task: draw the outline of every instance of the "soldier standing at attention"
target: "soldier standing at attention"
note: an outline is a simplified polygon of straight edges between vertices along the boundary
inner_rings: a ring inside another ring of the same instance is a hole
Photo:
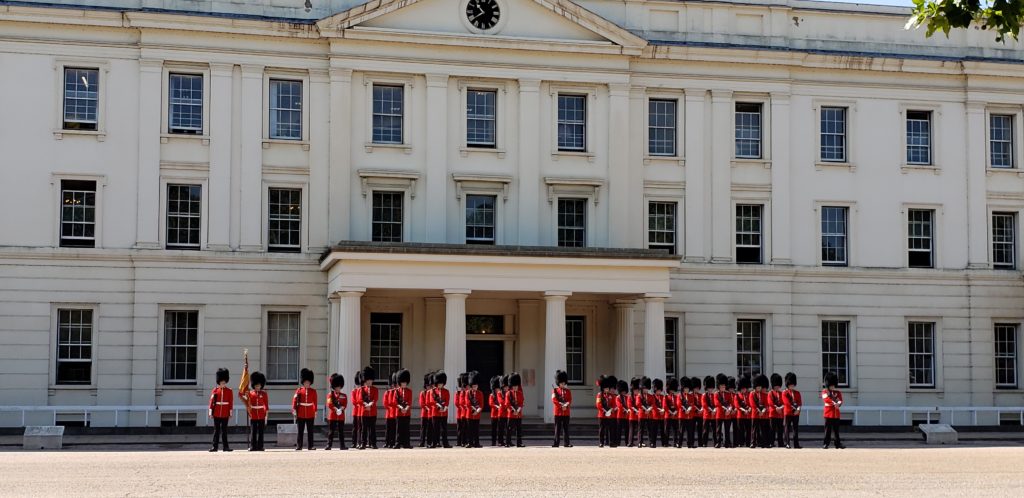
[[[292,413],[296,420],[297,429],[296,446],[296,451],[302,450],[302,438],[305,431],[308,435],[308,450],[315,450],[314,443],[314,424],[318,403],[316,390],[311,387],[314,380],[314,372],[304,367],[300,372],[301,387],[297,388],[293,396],[292,405]]]
[[[830,442],[830,438],[834,437],[834,444],[837,449],[844,449],[845,447],[840,440],[839,428],[840,416],[840,408],[843,403],[842,393],[837,390],[838,378],[836,374],[832,372],[828,372],[825,377],[824,388],[821,395],[824,406],[825,435],[823,448],[828,449]]]
[[[397,433],[394,448],[400,448],[411,449],[410,431],[412,407],[412,390],[407,386],[411,381],[411,373],[405,369],[400,369],[396,375],[397,385],[395,391],[395,402],[397,414]]]
[[[269,407],[269,400],[268,393],[263,389],[266,385],[266,376],[262,373],[257,371],[252,373],[250,377],[252,389],[246,393],[240,393],[240,397],[249,401],[249,414],[251,429],[249,451],[264,451],[264,434]]]
[[[331,450],[336,435],[339,442],[339,449],[346,450],[344,434],[345,416],[345,411],[349,400],[343,391],[344,383],[344,377],[339,374],[335,373],[330,376],[329,381],[331,389],[327,394],[324,408],[326,413],[329,426],[328,440],[325,450]]]
[[[362,377],[363,385],[360,391],[360,401],[362,409],[361,426],[361,437],[358,449],[364,449],[368,447],[373,449],[377,449],[377,435],[376,431],[377,409],[377,405],[379,398],[379,389],[372,384],[376,379],[376,373],[374,368],[370,366],[365,366],[362,371]]]
[[[797,385],[797,378],[794,373],[790,372],[785,375],[786,390],[783,393],[784,409],[785,440],[786,448],[800,449],[799,438],[799,418],[802,406],[802,398],[800,392],[795,389]]]
[[[555,380],[556,384],[553,388],[552,394],[554,418],[555,419],[554,442],[552,447],[558,447],[560,439],[564,439],[564,447],[572,447],[569,432],[569,424],[571,412],[572,394],[566,387],[568,382],[568,373],[562,370],[557,370],[555,374]]]
[[[213,419],[214,425],[214,432],[212,446],[209,452],[216,452],[218,448],[218,440],[223,441],[223,451],[227,452],[234,451],[229,447],[228,440],[228,423],[232,414],[233,406],[233,392],[227,385],[229,379],[229,370],[221,368],[216,371],[216,378],[217,386],[212,389],[209,403],[208,414]]]
[[[431,392],[431,402],[434,405],[432,409],[433,417],[433,427],[434,443],[432,447],[437,447],[439,444],[445,448],[451,448],[448,439],[448,424],[447,420],[449,407],[451,398],[449,390],[445,387],[447,382],[447,374],[442,370],[434,374],[432,381],[434,387]]]
[[[397,425],[397,407],[394,398],[395,392],[397,371],[389,375],[389,386],[383,396],[382,403],[385,410],[385,448],[394,448],[396,443]]]
[[[351,445],[354,448],[358,448],[361,436],[362,426],[361,424],[362,420],[363,407],[360,398],[363,382],[361,369],[354,374],[354,384],[350,394],[350,399],[352,404],[353,422]]]
[[[423,387],[418,397],[420,408],[420,414],[421,422],[419,447],[426,447],[432,439],[432,409],[433,405],[430,394],[432,387],[431,381],[432,373],[425,373]]]
[[[770,421],[769,420],[771,433],[770,440],[770,446],[783,447],[784,443],[783,439],[784,426],[783,428],[784,410],[783,393],[782,389],[783,379],[779,374],[773,373],[770,377],[771,390],[769,391]]]
[[[490,380],[490,393],[488,397],[488,404],[490,409],[491,429],[491,446],[493,447],[498,445],[502,434],[504,433],[503,424],[502,401],[503,396],[501,392],[501,376],[493,376]]]
[[[525,447],[522,441],[522,412],[525,400],[522,388],[522,380],[519,373],[514,372],[509,375],[509,388],[505,398],[506,410],[508,418],[508,428],[506,442],[506,447],[511,447],[513,435],[516,437],[516,447]]]

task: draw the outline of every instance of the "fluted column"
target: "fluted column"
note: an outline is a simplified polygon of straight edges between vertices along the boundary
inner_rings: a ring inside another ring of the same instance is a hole
[[[616,314],[617,338],[616,336],[617,355],[615,365],[615,374],[621,378],[627,380],[635,373],[635,348],[633,323],[635,300],[619,300],[612,303]]]
[[[650,293],[644,295],[645,307],[644,350],[644,374],[652,378],[659,378],[664,379],[666,374],[665,355],[665,347],[664,302],[670,295],[666,293]]]
[[[444,368],[448,378],[448,388],[452,395],[452,401],[457,388],[457,376],[466,370],[466,300],[471,291],[467,289],[446,289],[444,293],[445,301],[445,331],[444,354]],[[454,422],[457,414],[455,409],[448,409],[448,422]]]
[[[336,322],[338,327],[337,338],[338,350],[336,371],[346,377],[347,385],[353,385],[355,372],[361,368],[361,298],[366,290],[362,288],[354,288],[338,292],[338,316]],[[351,421],[352,410],[348,409],[346,413],[346,420]]]
[[[566,366],[566,330],[565,326],[566,312],[566,302],[571,293],[559,291],[547,291],[544,296],[546,305],[545,347],[544,371],[536,376],[540,379],[552,378],[556,370],[564,370]],[[544,398],[544,419],[547,424],[553,422],[553,402],[548,391],[542,388],[538,390]]]

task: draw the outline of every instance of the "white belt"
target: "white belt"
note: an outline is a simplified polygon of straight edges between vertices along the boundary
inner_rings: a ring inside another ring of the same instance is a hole
[[[262,409],[266,407],[263,405],[252,405],[251,408],[254,409]]]
[[[226,402],[215,402],[216,405],[227,405],[230,403]]]
[[[309,403],[301,403],[298,405],[303,406],[313,406],[313,404]]]

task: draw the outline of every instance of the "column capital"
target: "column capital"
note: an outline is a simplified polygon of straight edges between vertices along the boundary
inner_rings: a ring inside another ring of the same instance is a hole
[[[612,306],[618,309],[626,308],[631,309],[635,307],[637,301],[634,299],[619,299],[612,302]]]
[[[349,68],[339,68],[333,67],[328,70],[330,78],[332,82],[351,82],[353,70]]]
[[[608,85],[609,91],[611,96],[616,96],[621,97],[628,96],[631,88],[631,85],[627,82],[623,83],[609,83]]]
[[[642,296],[646,302],[659,301],[663,301],[668,299],[672,297],[672,293],[664,293],[657,292],[653,293],[646,293]]]
[[[140,59],[138,63],[139,63],[140,70],[147,72],[158,72],[162,71],[164,60],[162,59],[157,59],[147,58],[145,59]]]
[[[257,77],[262,78],[265,67],[264,65],[252,64],[241,64],[241,70],[243,78],[255,78]]]
[[[791,97],[791,92],[783,92],[771,92],[770,94],[771,104],[789,104]]]
[[[225,77],[229,77],[233,75],[234,64],[230,63],[210,63],[209,65],[212,76]]]
[[[565,300],[572,295],[572,292],[566,291],[545,291],[544,296],[545,300],[550,301]]]
[[[425,75],[426,81],[428,87],[448,87],[449,77],[451,77],[447,74],[443,74],[429,73]]]
[[[332,294],[332,295],[340,297],[360,297],[366,292],[366,288],[356,287],[342,287]]]
[[[329,82],[330,75],[328,69],[312,68],[308,70],[311,83],[320,83]]]
[[[731,101],[733,97],[734,92],[731,90],[724,90],[714,89],[711,90],[712,98],[713,103],[722,103]]]
[[[466,298],[472,291],[469,289],[444,289],[443,293],[446,298],[451,297],[461,297]]]
[[[538,92],[541,83],[541,79],[530,79],[518,79],[519,92]]]
[[[709,89],[703,88],[684,88],[684,98],[691,100],[704,100]]]

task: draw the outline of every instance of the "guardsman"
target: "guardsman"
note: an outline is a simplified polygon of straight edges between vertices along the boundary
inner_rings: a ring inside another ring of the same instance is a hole
[[[609,435],[607,420],[608,409],[606,396],[607,392],[607,377],[602,374],[598,378],[595,384],[597,391],[595,398],[595,410],[598,422],[598,431],[599,447],[602,448],[609,443],[608,439]]]
[[[680,403],[679,380],[671,376],[666,383],[666,391],[664,403],[665,413],[665,421],[662,429],[663,437],[662,436],[663,446],[667,446],[671,445],[677,448],[681,447],[680,430],[681,419],[680,410]]]
[[[715,425],[714,434],[715,448],[721,448],[724,444],[727,448],[731,441],[726,441],[726,420],[730,412],[731,407],[728,406],[726,390],[727,390],[727,377],[722,373],[718,373],[715,378],[715,386],[716,390],[712,398],[714,403],[715,411]]]
[[[501,391],[501,376],[497,375],[490,378],[490,393],[488,396],[488,404],[490,409],[491,429],[491,447],[499,445],[499,439],[504,432],[503,423],[504,425],[504,418],[502,408],[503,395]]]
[[[841,392],[837,389],[838,385],[838,376],[833,372],[829,372],[825,375],[824,388],[821,394],[824,406],[823,413],[825,426],[824,449],[828,448],[830,443],[830,439],[834,437],[834,444],[837,449],[843,449],[846,447],[841,443],[839,430],[840,422],[840,408],[843,403],[843,397]]]
[[[639,397],[642,379],[639,377],[633,377],[630,381],[630,393],[628,401],[628,421],[629,425],[628,446],[633,447],[638,445],[642,446],[643,442],[640,438],[641,411]]]
[[[389,386],[383,396],[382,402],[385,412],[385,448],[394,448],[396,444],[397,424],[397,407],[394,399],[396,382],[397,370],[389,376]]]
[[[346,450],[344,434],[345,416],[345,412],[348,402],[348,397],[343,391],[345,381],[342,375],[335,373],[329,377],[329,383],[331,390],[327,393],[324,409],[326,413],[329,426],[328,440],[325,450],[331,450],[336,435],[339,442],[339,449]]]
[[[568,377],[567,372],[560,370],[556,370],[555,377],[555,384],[553,387],[551,396],[553,403],[553,413],[555,422],[553,447],[558,447],[560,440],[564,440],[564,447],[572,447],[569,431],[569,425],[571,413],[572,393],[567,389]]]
[[[408,386],[411,381],[411,373],[405,369],[400,369],[396,375],[397,385],[395,391],[395,400],[397,424],[397,428],[396,441],[394,447],[399,448],[412,449],[410,430],[412,410],[412,391]]]
[[[618,447],[618,442],[619,438],[618,431],[618,409],[616,405],[616,392],[619,381],[615,376],[607,376],[605,380],[606,389],[602,389],[605,393],[605,398],[610,411],[606,411],[606,418],[607,432],[606,436],[607,444],[611,447]]]
[[[216,373],[216,387],[212,388],[207,415],[213,419],[214,427],[213,441],[210,452],[217,452],[219,440],[223,442],[223,451],[229,452],[233,451],[228,445],[228,425],[233,409],[233,392],[227,385],[230,378],[228,369],[219,368]]]
[[[629,384],[623,379],[618,379],[615,388],[617,394],[615,397],[616,421],[616,446],[628,444],[629,430],[629,418],[630,414],[629,401]]]
[[[770,415],[769,423],[770,425],[770,436],[769,447],[776,446],[780,448],[784,446],[784,407],[782,386],[783,382],[782,376],[776,373],[771,373],[770,380],[771,389],[768,394],[769,399]]]
[[[692,449],[698,446],[697,434],[696,430],[700,415],[700,396],[697,391],[700,389],[700,380],[695,377],[690,378],[682,377],[681,383],[685,405],[681,407],[686,438],[687,447]]]
[[[516,447],[525,447],[522,441],[522,421],[525,399],[522,387],[522,380],[519,373],[514,372],[509,375],[509,389],[506,394],[505,401],[507,407],[508,423],[508,428],[506,442],[506,446],[511,447],[514,435],[516,442]]]
[[[434,447],[440,445],[446,448],[451,448],[448,439],[448,415],[451,399],[450,391],[445,387],[447,382],[447,375],[443,370],[435,373],[432,379],[433,387],[431,394],[433,421]]]
[[[716,391],[715,384],[715,378],[711,376],[705,376],[704,381],[704,391],[701,402],[703,413],[703,418],[701,446],[706,447],[710,439],[712,444],[718,444],[718,432],[715,430],[717,409],[716,411],[715,396]]]
[[[730,448],[735,447],[737,413],[736,406],[736,397],[737,385],[736,378],[732,376],[728,376],[726,386],[726,415],[724,433],[725,447]]]
[[[362,433],[362,421],[363,407],[360,399],[363,383],[362,374],[362,370],[358,370],[354,376],[354,384],[350,394],[350,399],[352,406],[352,417],[353,425],[352,429],[351,446],[354,448],[358,448]]]
[[[650,447],[656,448],[659,440],[662,436],[662,429],[664,424],[666,412],[664,401],[664,384],[661,378],[656,378],[652,380],[652,391],[648,394],[648,398],[654,407],[648,420],[648,435],[650,443]]]
[[[738,380],[738,392],[735,397],[736,423],[736,428],[734,436],[734,443],[736,447],[750,446],[751,422],[751,416],[753,413],[749,400],[749,395],[751,384],[751,380],[749,376],[745,375]]]
[[[468,373],[460,373],[457,377],[457,389],[454,396],[454,404],[456,412],[456,446],[464,447],[466,440],[466,388],[468,377]]]
[[[318,402],[316,390],[311,387],[314,381],[314,372],[304,367],[300,372],[300,378],[301,386],[294,392],[292,403],[292,413],[295,418],[297,427],[296,446],[296,451],[302,450],[302,441],[303,433],[306,432],[308,439],[307,450],[315,450],[314,443],[314,425]]]
[[[752,381],[754,388],[750,395],[750,404],[754,411],[754,416],[752,420],[753,425],[751,439],[751,448],[759,447],[766,448],[768,447],[770,437],[769,430],[769,422],[770,418],[768,397],[769,381],[767,377],[763,374],[759,374],[754,377]]]
[[[360,402],[362,406],[361,429],[362,433],[358,449],[364,449],[368,447],[373,449],[377,449],[377,431],[376,427],[377,413],[377,405],[379,398],[379,389],[372,384],[376,379],[376,372],[374,368],[370,366],[365,366],[362,371],[362,377],[363,385],[360,391]]]
[[[240,393],[240,398],[248,400],[249,404],[249,415],[251,430],[249,441],[249,451],[264,451],[264,435],[269,408],[269,398],[268,394],[265,390],[266,382],[266,378],[263,373],[256,371],[251,374],[250,378],[251,390],[245,393]]]
[[[783,394],[784,411],[785,439],[786,448],[800,449],[799,438],[799,419],[802,406],[802,398],[800,392],[796,390],[797,382],[797,378],[794,373],[790,372],[785,375],[786,389]]]
[[[426,447],[432,439],[432,410],[433,404],[431,399],[432,379],[432,373],[425,373],[424,378],[423,389],[419,392],[418,400],[420,408],[420,416],[421,422],[419,447]]]
[[[480,375],[476,370],[469,373],[467,381],[467,393],[466,397],[467,403],[467,429],[468,441],[466,441],[466,447],[471,448],[480,448],[480,422],[485,403],[483,392],[479,389]]]
[[[703,425],[704,409],[702,403],[704,397],[702,392],[702,383],[700,377],[691,377],[690,383],[692,399],[695,400],[693,416],[694,434],[694,447],[700,447],[703,440]]]

